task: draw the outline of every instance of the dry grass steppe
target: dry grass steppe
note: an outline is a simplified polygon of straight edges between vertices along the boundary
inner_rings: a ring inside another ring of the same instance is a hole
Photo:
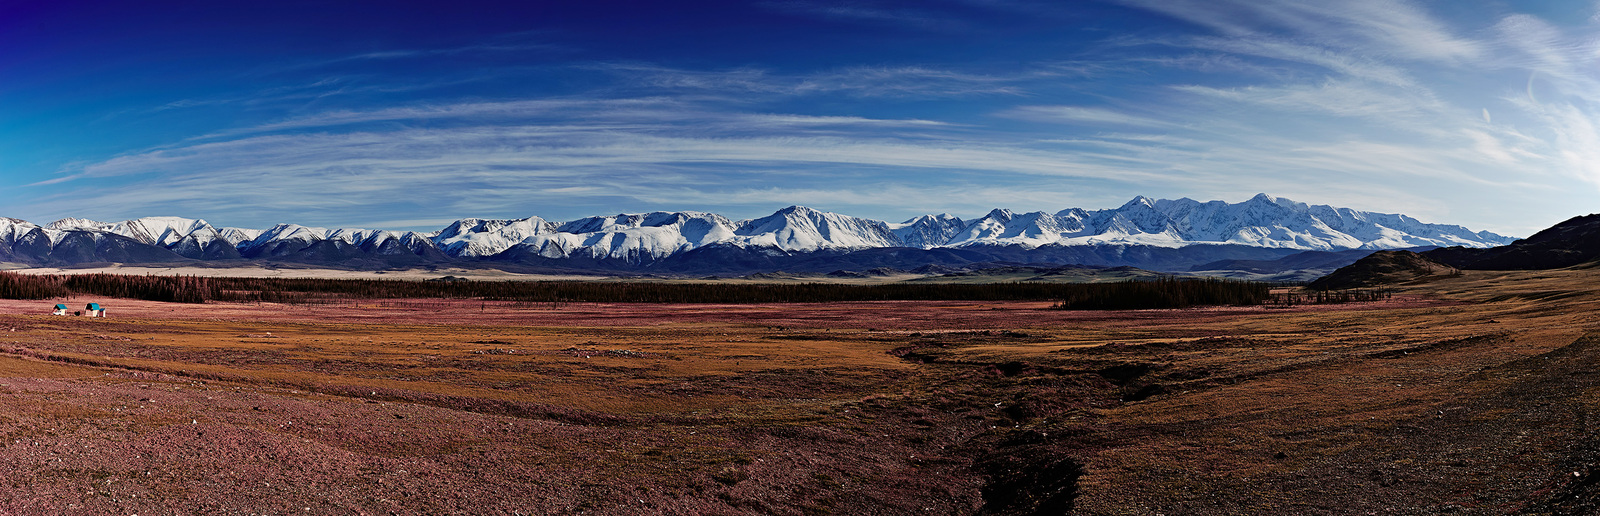
[[[527,304],[434,300],[373,300],[324,305],[178,304],[102,298],[110,318],[42,316],[55,301],[0,301],[0,428],[0,510],[23,513],[690,514],[1383,514],[1587,514],[1596,509],[1600,454],[1594,410],[1600,406],[1600,282],[1592,269],[1506,273],[1475,271],[1403,286],[1390,301],[1342,305],[1093,312],[1051,310],[1048,303],[900,302],[762,305]]]

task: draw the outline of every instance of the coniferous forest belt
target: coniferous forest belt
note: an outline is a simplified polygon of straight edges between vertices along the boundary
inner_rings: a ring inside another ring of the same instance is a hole
[[[1176,308],[1207,305],[1248,305],[1264,303],[1270,297],[1266,283],[1221,279],[1160,278],[1153,280],[1087,284],[1025,283],[965,284],[909,283],[878,285],[850,285],[815,283],[774,284],[552,281],[548,282],[486,281],[423,281],[344,279],[230,278],[183,276],[145,276],[102,274],[68,275],[27,275],[0,272],[0,298],[41,299],[91,295],[183,303],[240,302],[314,303],[350,299],[440,298],[547,303],[572,302],[667,303],[764,303],[878,301],[1055,301],[1060,309],[1109,309]]]

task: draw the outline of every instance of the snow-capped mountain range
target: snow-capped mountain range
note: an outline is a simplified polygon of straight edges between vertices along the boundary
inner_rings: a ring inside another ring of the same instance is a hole
[[[894,224],[792,206],[760,219],[736,220],[705,212],[662,212],[593,217],[560,223],[533,217],[522,219],[463,219],[433,233],[363,229],[331,229],[282,224],[266,229],[216,228],[203,220],[174,217],[150,217],[111,223],[67,218],[41,226],[17,219],[0,218],[0,261],[40,264],[91,261],[161,261],[163,249],[171,260],[268,259],[330,263],[375,259],[388,264],[493,259],[519,261],[577,260],[645,265],[701,249],[736,249],[768,254],[839,253],[885,248],[947,249],[1123,246],[1170,248],[1209,244],[1288,250],[1392,249],[1425,246],[1490,247],[1510,243],[1513,238],[1453,225],[1423,223],[1404,215],[1376,213],[1302,203],[1263,194],[1241,203],[1136,198],[1115,209],[1017,213],[999,208],[973,221],[945,214],[923,216]]]

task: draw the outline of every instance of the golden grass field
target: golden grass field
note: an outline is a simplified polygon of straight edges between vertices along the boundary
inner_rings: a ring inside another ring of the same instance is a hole
[[[1050,310],[1047,303],[894,302],[770,305],[517,304],[435,300],[373,300],[321,306],[230,304],[185,305],[115,299],[0,301],[0,418],[0,511],[17,513],[260,514],[1056,514],[1420,514],[1588,513],[1596,508],[1600,390],[1597,273],[1581,269],[1514,273],[1476,272],[1408,286],[1388,302],[1329,306],[1090,312]],[[57,302],[106,304],[107,319],[42,315]]]

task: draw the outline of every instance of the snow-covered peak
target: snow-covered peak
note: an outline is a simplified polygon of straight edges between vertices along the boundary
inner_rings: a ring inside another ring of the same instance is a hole
[[[341,228],[327,233],[325,240],[342,243],[368,251],[383,254],[394,254],[402,252],[417,252],[427,248],[434,248],[433,235],[410,231],[401,231],[349,228]]]
[[[925,215],[910,219],[902,223],[888,225],[891,231],[903,246],[927,249],[944,245],[953,237],[961,232],[967,225],[965,221],[947,213],[943,213],[936,215]]]
[[[904,226],[922,222],[937,222],[946,223],[954,221],[960,221],[960,218],[948,213],[939,213],[941,214],[919,216],[908,220],[899,225]]]
[[[1155,200],[1141,195],[1139,195],[1130,200],[1117,210],[1120,210],[1118,211],[1134,209],[1141,207],[1148,208],[1153,208],[1156,202]]]
[[[264,230],[229,227],[225,227],[218,230],[219,237],[233,245],[238,246],[243,243],[252,241],[260,236]]]
[[[6,217],[0,217],[0,228],[26,228],[30,230],[41,227],[40,226],[21,219]]]
[[[0,217],[0,242],[9,245],[13,244],[19,239],[31,232],[42,229],[38,226],[24,220],[6,217]]]
[[[559,225],[557,231],[580,234],[607,231],[620,231],[634,228],[651,227],[679,226],[694,220],[706,221],[711,224],[732,227],[733,223],[724,217],[710,213],[689,211],[691,212],[655,212],[643,214],[619,214],[614,216],[590,217],[576,220]]]
[[[1015,214],[1010,210],[997,208],[990,211],[983,219],[991,220],[1002,224],[1010,222]]]
[[[401,233],[396,231],[350,228],[341,228],[327,233],[325,240],[340,241],[349,244],[358,246],[370,242],[380,242],[392,239],[398,239]]]
[[[829,212],[824,212],[801,206],[791,206],[766,217],[739,222],[735,232],[746,245],[773,247],[789,251],[812,251],[822,249],[857,249],[898,246],[899,242],[885,222],[852,217]]]
[[[551,258],[582,257],[606,260],[618,260],[637,264],[659,259],[707,245],[740,240],[735,231],[737,224],[722,216],[703,212],[654,212],[643,214],[628,214],[580,219],[557,226],[553,231],[526,238],[515,245],[522,252]]]
[[[734,221],[717,214],[693,211],[611,215],[579,219],[557,225],[535,216],[521,219],[461,219],[434,233],[348,228],[334,230],[283,223],[268,229],[214,228],[204,220],[175,217],[149,217],[113,223],[64,218],[43,227],[18,219],[0,218],[0,243],[14,247],[24,240],[30,248],[54,245],[87,232],[97,241],[114,234],[198,258],[254,256],[300,249],[329,240],[376,253],[410,252],[437,257],[431,247],[457,258],[484,258],[514,249],[550,258],[588,258],[641,264],[710,245],[727,245],[801,252],[904,246],[914,247],[1015,246],[1129,244],[1177,247],[1194,244],[1229,244],[1309,250],[1381,249],[1436,245],[1486,247],[1510,243],[1511,238],[1452,225],[1428,224],[1407,216],[1307,204],[1262,193],[1240,203],[1137,197],[1114,209],[1019,213],[999,207],[972,221],[947,214],[919,216],[894,224],[791,205],[762,218]],[[229,242],[239,253],[212,244]]]
[[[178,217],[145,217],[112,224],[104,230],[127,237],[143,243],[165,246],[170,245],[197,231],[214,230],[206,221],[198,219],[190,219]]]
[[[588,233],[609,230],[621,230],[643,226],[646,215],[640,214],[619,214],[614,216],[605,216],[589,217],[564,223],[557,226],[558,231],[569,233]]]
[[[1311,206],[1305,203],[1295,201],[1285,198],[1272,196],[1265,193],[1259,193],[1246,202],[1265,203],[1277,205],[1289,210],[1300,211],[1307,211]]]
[[[250,241],[237,246],[242,251],[278,244],[293,242],[303,246],[307,246],[318,241],[326,239],[329,233],[328,229],[302,226],[297,224],[279,224],[262,232],[255,238]]]
[[[1162,234],[1167,233],[1171,228],[1172,219],[1167,214],[1157,209],[1157,202],[1140,195],[1120,208],[1109,212],[1109,217],[1105,219],[1105,226],[1102,232],[1115,233],[1121,235]]]
[[[1017,214],[1009,210],[995,209],[984,217],[972,222],[947,242],[944,246],[955,247],[978,245],[1017,245],[1032,247],[1060,242],[1064,238],[1074,236],[1083,226],[1076,218],[1056,216],[1042,211]]]
[[[1058,218],[1068,218],[1078,220],[1084,220],[1088,218],[1088,212],[1079,208],[1069,208],[1060,211],[1055,214]]]
[[[64,231],[101,231],[109,229],[111,225],[101,222],[89,219],[75,218],[64,218],[44,225],[45,229]]]
[[[1087,211],[1075,208],[1061,211],[1048,218],[1035,214],[1019,215],[999,208],[971,224],[944,245],[955,247],[974,245],[1041,245],[1132,244],[1174,247],[1198,243],[1232,244],[1313,250],[1382,249],[1435,245],[1485,247],[1509,243],[1512,239],[1487,232],[1471,232],[1458,226],[1427,224],[1403,215],[1381,214],[1298,202],[1261,193],[1244,202],[1232,204],[1221,201],[1198,202],[1190,199],[1154,200],[1141,195],[1114,209]]]
[[[482,257],[497,254],[531,237],[556,232],[555,226],[539,217],[531,217],[523,219],[460,219],[441,231],[433,239],[436,246],[450,256],[463,257]]]

